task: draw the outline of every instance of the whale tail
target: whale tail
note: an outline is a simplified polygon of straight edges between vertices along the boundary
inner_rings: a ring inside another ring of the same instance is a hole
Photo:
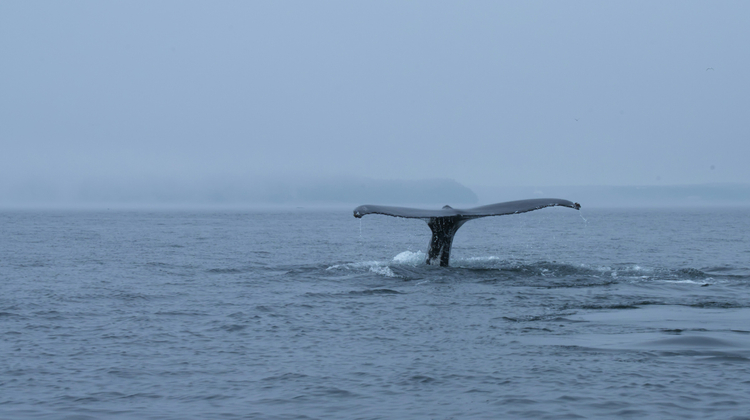
[[[448,217],[435,217],[429,219],[428,224],[432,232],[432,236],[429,245],[427,256],[426,263],[432,265],[449,266],[450,253],[454,236],[458,230],[467,220],[454,215]]]
[[[368,214],[379,214],[405,218],[417,218],[426,221],[432,232],[425,264],[445,266],[449,265],[451,247],[455,234],[464,223],[470,220],[483,217],[523,213],[547,207],[562,206],[580,210],[580,204],[560,199],[528,199],[494,204],[468,209],[455,209],[447,205],[439,210],[428,210],[411,208],[373,205],[363,205],[354,209],[354,217],[360,218]]]

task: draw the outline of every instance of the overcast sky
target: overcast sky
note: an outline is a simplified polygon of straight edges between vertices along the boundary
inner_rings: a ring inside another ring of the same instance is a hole
[[[339,1],[106,1],[36,2],[0,1],[0,176],[5,183],[111,180],[120,182],[162,177],[190,180],[233,176],[255,180],[263,177],[360,176],[388,179],[451,178],[466,185],[662,185],[719,182],[750,182],[750,2],[676,1],[557,1],[537,2]]]

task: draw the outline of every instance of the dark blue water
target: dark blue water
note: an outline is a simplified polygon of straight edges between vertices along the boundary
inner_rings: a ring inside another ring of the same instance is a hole
[[[609,210],[556,208],[468,222],[457,234],[449,269],[422,264],[430,231],[422,221],[373,216],[354,220],[350,210],[208,211],[5,211],[0,213],[0,419],[236,419],[350,419],[639,418],[750,418],[750,209]]]

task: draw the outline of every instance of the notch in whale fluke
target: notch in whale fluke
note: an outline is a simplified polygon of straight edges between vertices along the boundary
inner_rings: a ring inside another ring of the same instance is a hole
[[[494,204],[467,209],[455,209],[447,205],[438,210],[431,210],[402,207],[371,205],[363,205],[354,209],[354,218],[360,218],[368,214],[378,214],[406,218],[418,218],[426,221],[432,232],[426,263],[434,265],[448,266],[453,238],[457,230],[466,222],[470,220],[483,217],[522,213],[540,209],[547,207],[560,206],[572,208],[577,210],[581,208],[580,204],[561,199],[545,198],[513,201]]]

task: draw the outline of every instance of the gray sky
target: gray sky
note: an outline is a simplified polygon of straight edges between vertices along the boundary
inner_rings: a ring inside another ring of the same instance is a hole
[[[452,178],[467,185],[659,185],[717,182],[750,182],[750,24],[750,2],[632,1],[465,2],[185,1],[44,2],[0,1],[0,176],[5,185],[27,182],[127,182],[155,177],[191,180],[226,177],[295,177],[355,175],[389,179]]]

